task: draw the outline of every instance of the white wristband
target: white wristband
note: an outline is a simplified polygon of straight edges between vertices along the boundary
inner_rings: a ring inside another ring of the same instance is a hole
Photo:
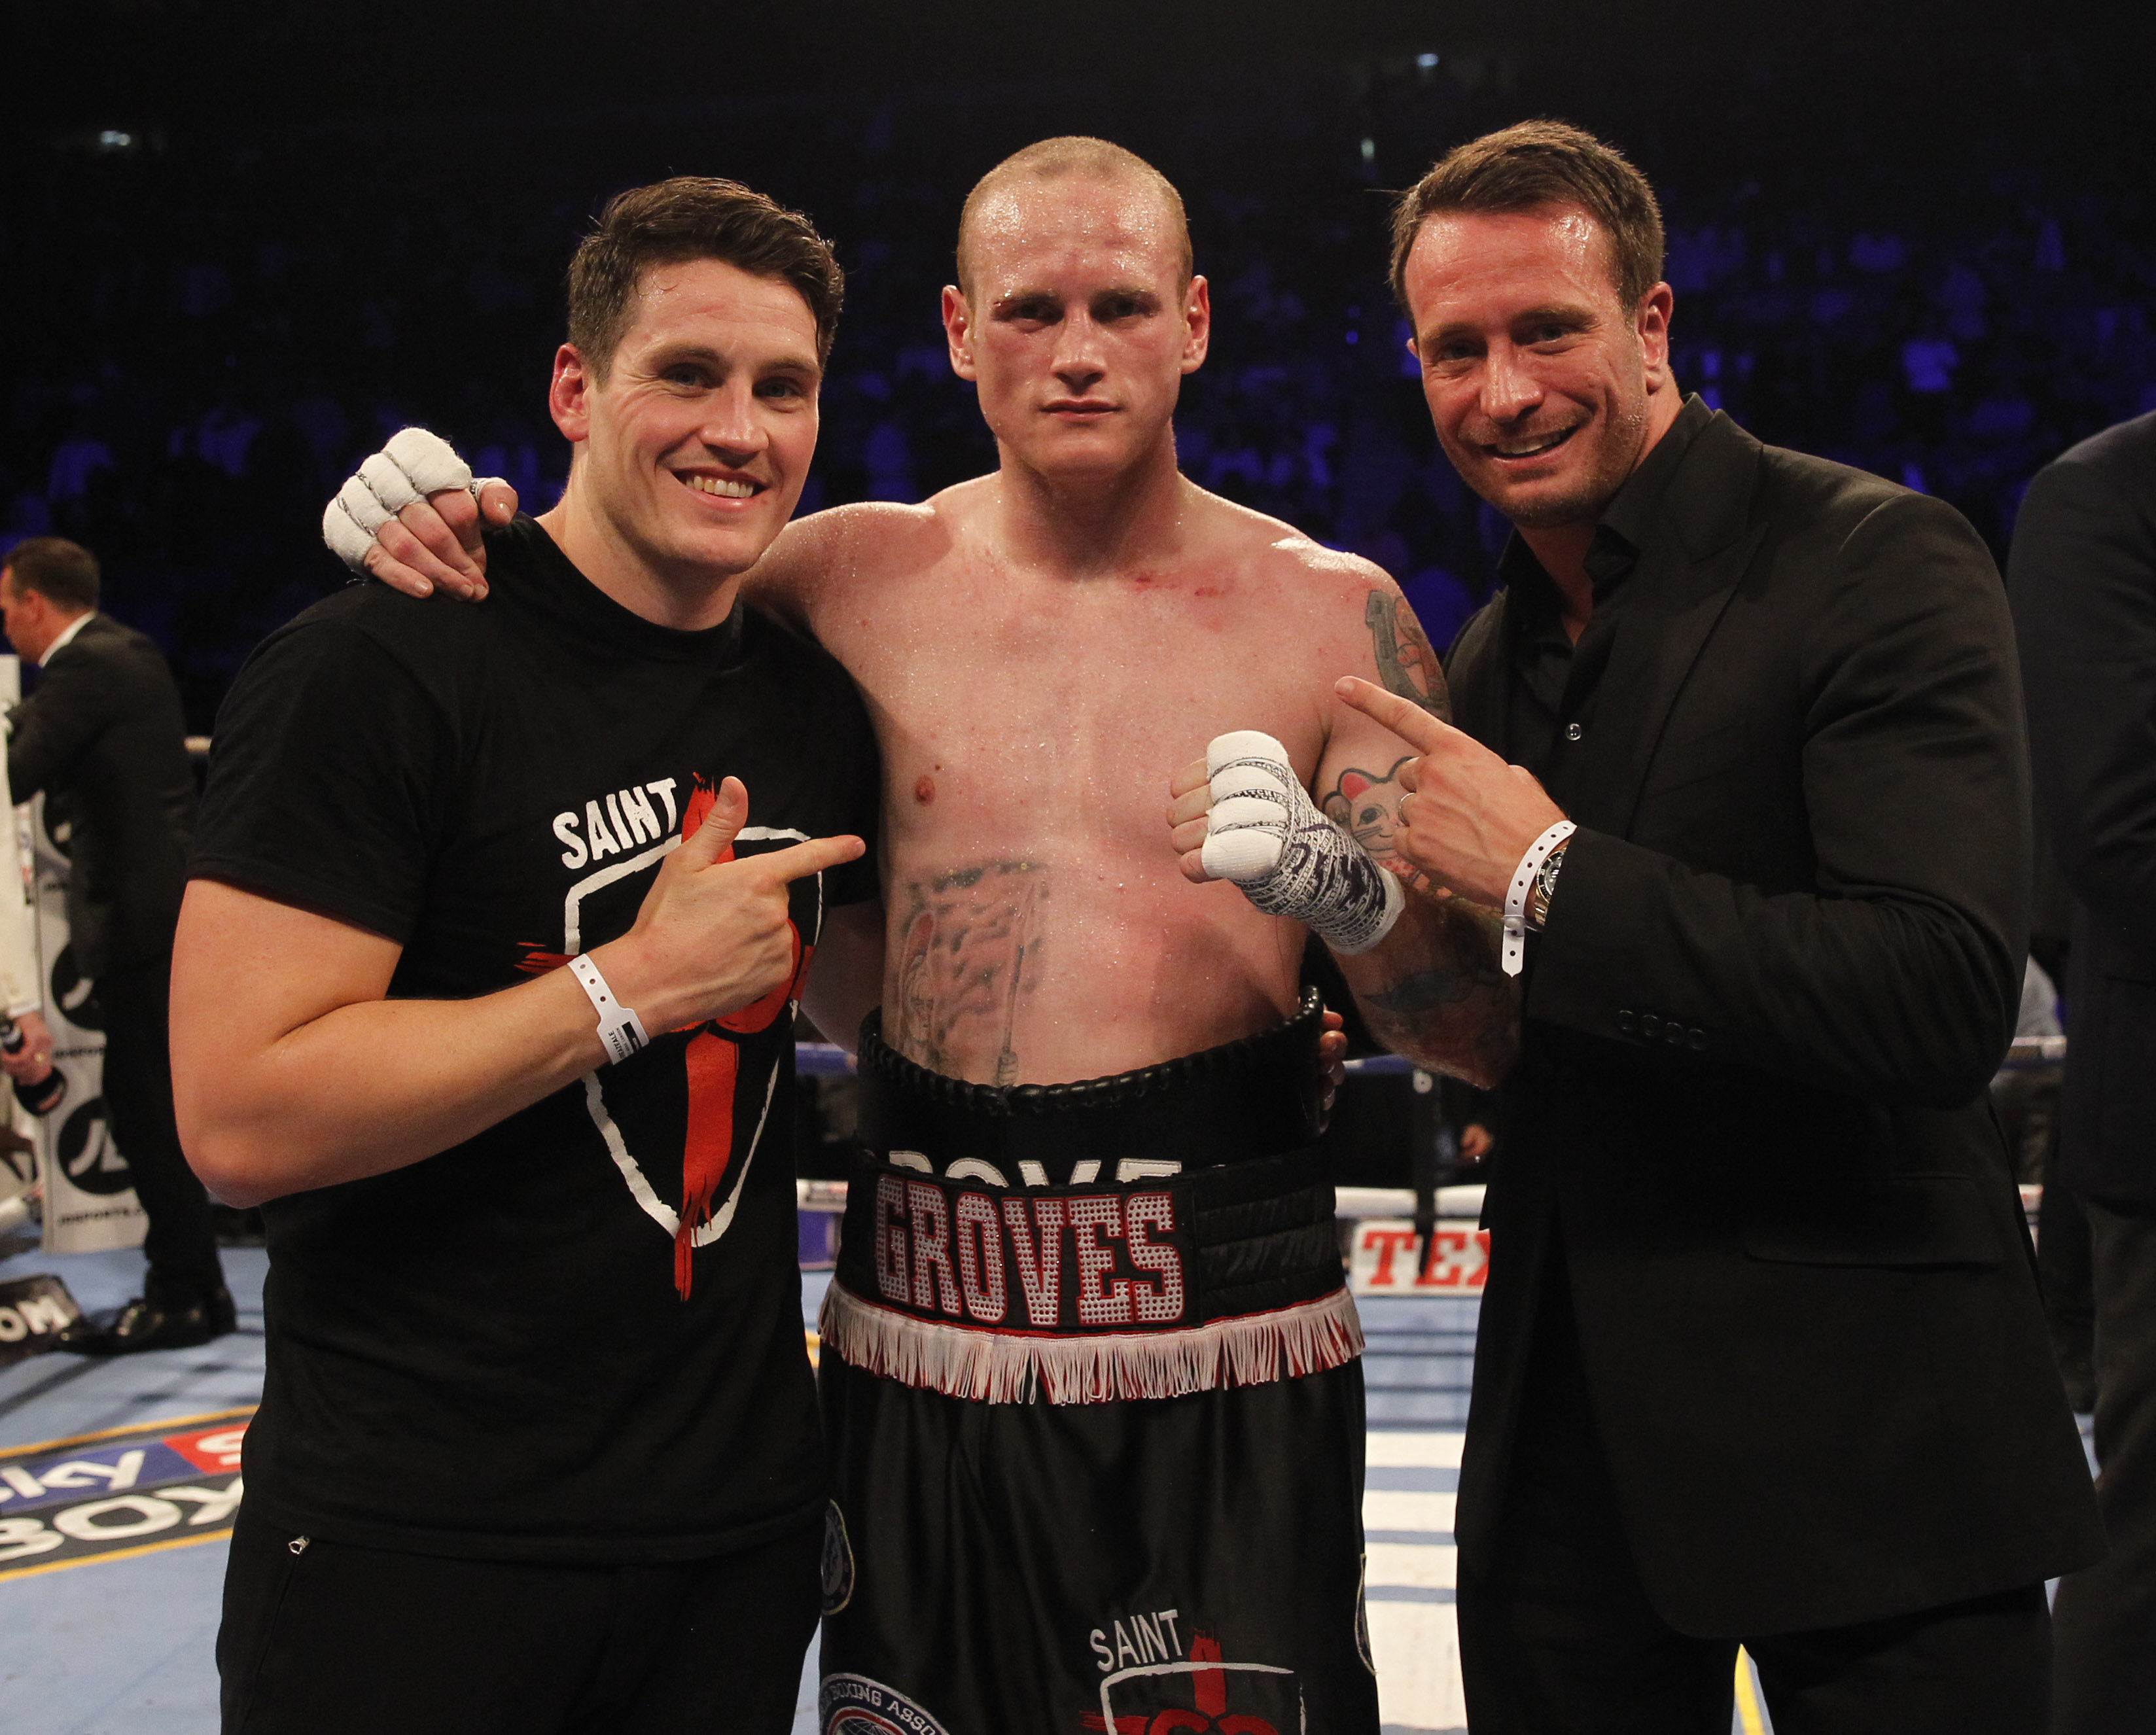
[[[620,1005],[599,970],[588,955],[579,954],[568,961],[571,971],[598,1014],[598,1033],[613,1063],[624,1061],[649,1045],[649,1037],[635,1013]]]
[[[1578,827],[1570,820],[1562,820],[1542,834],[1524,854],[1509,885],[1504,912],[1501,962],[1504,974],[1518,976],[1523,969],[1527,903],[1538,872],[1551,850],[1574,834]]]

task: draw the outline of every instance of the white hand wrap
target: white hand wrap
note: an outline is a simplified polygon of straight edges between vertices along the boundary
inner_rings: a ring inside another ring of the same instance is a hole
[[[1259,910],[1304,922],[1336,952],[1347,956],[1367,952],[1385,938],[1404,905],[1404,892],[1397,877],[1381,868],[1354,839],[1311,803],[1280,742],[1259,731],[1237,731],[1217,737],[1207,749],[1211,799],[1201,863],[1209,876],[1237,884]]]
[[[403,429],[388,442],[383,450],[367,459],[326,510],[322,526],[325,542],[355,573],[366,574],[366,557],[381,527],[407,506],[446,490],[469,490],[475,496],[490,478],[475,480],[468,465],[447,442],[424,429],[413,427]]]

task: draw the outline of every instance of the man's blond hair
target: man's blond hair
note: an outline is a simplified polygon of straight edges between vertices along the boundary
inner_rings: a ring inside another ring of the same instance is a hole
[[[1040,141],[1018,151],[995,166],[976,183],[962,209],[957,245],[957,272],[959,286],[969,294],[968,239],[980,207],[1009,186],[1021,180],[1047,181],[1067,177],[1134,182],[1157,194],[1172,217],[1180,249],[1179,277],[1181,286],[1187,287],[1193,277],[1194,263],[1185,207],[1178,189],[1160,171],[1129,150],[1106,140],[1086,136],[1066,136]]]

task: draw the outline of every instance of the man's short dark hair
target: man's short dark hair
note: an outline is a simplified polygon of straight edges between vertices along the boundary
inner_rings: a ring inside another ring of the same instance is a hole
[[[1507,214],[1559,203],[1579,206],[1600,225],[1609,240],[1611,276],[1623,306],[1632,311],[1663,275],[1664,233],[1658,203],[1645,178],[1622,153],[1580,128],[1557,121],[1524,121],[1464,143],[1449,152],[1413,187],[1400,195],[1394,207],[1390,277],[1395,296],[1407,308],[1404,275],[1409,255],[1425,218],[1452,212]]]
[[[634,301],[641,277],[652,268],[708,258],[728,263],[752,275],[782,280],[800,294],[816,322],[819,366],[829,361],[843,298],[844,276],[829,247],[805,216],[730,179],[679,177],[619,193],[606,204],[594,228],[579,245],[567,271],[567,337],[597,376],[603,380],[619,343],[632,322]]]
[[[100,567],[93,553],[69,539],[44,536],[23,541],[0,557],[0,568],[12,576],[18,592],[36,592],[69,613],[97,608],[100,593]]]

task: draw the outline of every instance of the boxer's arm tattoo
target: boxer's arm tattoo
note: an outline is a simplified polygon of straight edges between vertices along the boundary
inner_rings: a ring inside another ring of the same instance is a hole
[[[1390,988],[1368,995],[1371,1004],[1404,1018],[1419,1018],[1463,1003],[1478,991],[1502,985],[1502,972],[1470,960],[1463,969],[1434,968],[1414,972],[1397,980]]]
[[[1499,921],[1496,914],[1454,899],[1394,849],[1400,772],[1412,756],[1406,756],[1382,773],[1355,767],[1345,769],[1322,799],[1323,812],[1354,837],[1380,865],[1397,874],[1415,896],[1394,938],[1372,953],[1369,972],[1350,973],[1375,1034],[1390,1047],[1481,1084],[1493,1083],[1508,1068],[1517,1046],[1518,1015],[1514,983],[1499,968]]]
[[[1414,922],[1402,921],[1418,935],[1400,949],[1412,954],[1397,974],[1358,990],[1374,1034],[1386,1045],[1424,1063],[1487,1087],[1500,1080],[1517,1055],[1519,1037],[1517,983],[1498,966],[1501,921],[1496,913],[1454,899],[1440,903],[1416,901]]]
[[[1400,794],[1399,774],[1413,756],[1404,756],[1382,773],[1353,767],[1346,768],[1321,802],[1322,811],[1353,837],[1378,862],[1394,873],[1410,891],[1440,900],[1447,895],[1429,875],[1399,854],[1393,844]]]
[[[1372,634],[1373,654],[1382,684],[1390,691],[1409,701],[1443,721],[1450,721],[1449,696],[1440,663],[1405,598],[1393,591],[1372,589],[1366,598],[1366,623]]]
[[[1401,791],[1398,783],[1400,773],[1414,756],[1402,756],[1383,772],[1351,767],[1343,770],[1332,788],[1321,797],[1321,809],[1378,862],[1399,874],[1412,889],[1427,885],[1427,877],[1402,861],[1394,850],[1393,839]]]
[[[1020,1074],[1015,1040],[1019,1001],[1035,984],[1040,944],[1040,906],[1049,889],[1042,865],[1025,860],[1003,860],[953,869],[894,888],[891,1041],[901,1054],[933,1071],[1003,1085],[1017,1082]]]

